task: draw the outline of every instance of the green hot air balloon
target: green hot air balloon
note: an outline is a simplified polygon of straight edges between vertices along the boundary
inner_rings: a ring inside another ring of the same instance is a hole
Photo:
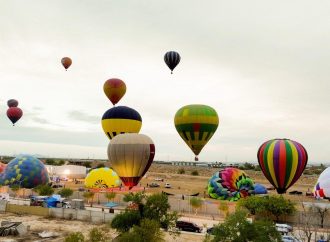
[[[219,122],[219,118],[216,111],[212,107],[205,105],[195,104],[197,105],[188,105],[181,108],[176,112],[174,120],[175,127],[177,131],[185,142],[190,148],[196,156],[194,161],[198,161],[198,156],[203,148],[211,138],[217,129]]]

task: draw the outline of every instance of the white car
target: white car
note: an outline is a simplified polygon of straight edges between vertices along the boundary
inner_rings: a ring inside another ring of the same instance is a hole
[[[296,238],[292,236],[285,235],[283,236],[282,237],[282,241],[285,242],[302,242]]]
[[[164,187],[167,188],[171,188],[171,184],[167,183],[166,183]]]
[[[291,226],[287,224],[280,224],[276,223],[276,230],[281,233],[285,233],[286,234],[293,231],[293,230],[292,226]]]

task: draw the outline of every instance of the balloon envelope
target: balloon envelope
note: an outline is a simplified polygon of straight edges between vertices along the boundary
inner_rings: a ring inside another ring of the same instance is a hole
[[[153,161],[155,154],[155,146],[152,140],[148,136],[141,134],[120,134],[112,139],[108,146],[108,157],[112,167],[116,172],[121,179],[124,184],[130,188],[138,184],[138,183],[147,171],[151,165]]]
[[[114,137],[119,134],[128,133],[137,133],[140,131],[142,124],[142,119],[139,113],[135,110],[131,108],[124,106],[118,106],[110,109],[105,112],[102,118],[102,127],[104,131],[104,132],[110,140]]]
[[[68,57],[63,57],[61,60],[61,62],[63,66],[66,70],[71,66],[72,62],[72,60]]]
[[[0,162],[0,173],[2,173],[5,169],[7,165],[3,163]]]
[[[18,101],[14,99],[9,99],[7,102],[8,107],[17,107],[18,105]]]
[[[17,107],[10,107],[7,111],[7,116],[11,121],[13,124],[13,125],[22,117],[23,113],[21,109]]]
[[[265,186],[264,186],[260,184],[254,184],[254,193],[257,194],[267,194],[268,192]]]
[[[47,170],[43,163],[35,157],[30,155],[20,155],[9,162],[3,173],[0,174],[0,185],[6,185],[10,186],[14,185],[18,185],[22,188],[32,188],[37,186],[46,184],[49,182],[49,178]]]
[[[117,104],[124,95],[126,92],[126,84],[121,80],[116,78],[112,78],[112,79],[107,80],[104,84],[103,88],[104,92],[113,105]]]
[[[188,105],[183,107],[179,109],[175,115],[174,120],[175,127],[177,131],[181,137],[190,148],[196,156],[197,161],[197,157],[203,148],[211,138],[217,129],[219,123],[219,119],[216,111],[212,107],[205,105],[198,105]]]
[[[246,173],[239,169],[235,168],[225,168],[213,174],[213,176],[209,179],[208,186],[208,193],[210,197],[215,199],[222,200],[226,200],[235,201],[243,197],[247,197],[251,192],[252,194],[254,189],[254,185],[252,180]]]
[[[167,66],[170,68],[171,72],[172,73],[174,69],[179,63],[181,59],[181,58],[178,52],[172,51],[167,52],[164,56],[164,60]]]
[[[275,139],[267,141],[261,145],[258,151],[257,155],[259,164],[262,171],[265,176],[269,181],[277,190],[279,194],[285,193],[287,189],[295,183],[299,178],[303,172],[307,164],[308,157],[307,152],[303,146],[299,143],[295,141],[288,139]]]
[[[317,198],[330,198],[330,167],[328,167],[321,173],[314,187],[313,192],[314,196]]]
[[[115,171],[109,168],[105,167],[103,168],[99,168],[91,170],[88,174],[85,179],[85,187],[90,188],[108,188],[117,187],[121,185],[121,181],[119,177]]]

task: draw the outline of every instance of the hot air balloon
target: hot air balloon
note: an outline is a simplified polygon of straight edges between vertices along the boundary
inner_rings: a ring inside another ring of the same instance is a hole
[[[102,188],[104,189],[109,188],[118,187],[121,185],[121,181],[119,177],[116,172],[111,169],[107,167],[101,167],[103,168],[94,169],[89,172],[85,179],[85,187],[90,188]]]
[[[72,60],[68,57],[63,57],[61,60],[62,65],[63,65],[66,70],[71,66],[72,62]]]
[[[196,156],[194,161],[198,161],[198,155],[206,144],[211,138],[217,129],[219,123],[219,119],[216,111],[212,107],[205,105],[201,105],[198,104],[194,105],[188,105],[181,108],[176,112],[174,120],[175,127],[177,131],[185,142],[190,148]]]
[[[320,175],[313,190],[314,197],[319,198],[330,198],[330,167],[329,167],[325,169]]]
[[[104,92],[109,99],[112,103],[113,105],[117,104],[124,95],[126,92],[126,87],[125,83],[121,80],[116,78],[112,78],[112,79],[107,80],[104,84],[103,88]]]
[[[180,54],[174,51],[171,51],[167,52],[164,56],[164,60],[166,64],[169,68],[171,70],[171,74],[173,74],[173,72],[174,68],[178,65],[181,59],[180,55],[178,55]]]
[[[0,173],[2,173],[5,169],[7,165],[8,164],[1,163],[0,161]]]
[[[9,107],[17,107],[18,105],[18,101],[14,99],[11,99],[7,101],[8,108]]]
[[[39,185],[43,185],[49,183],[49,178],[47,170],[44,164],[40,160],[33,156],[29,155],[19,155],[19,156],[10,161],[3,172],[0,175],[0,185],[10,185],[8,186],[14,185],[18,185],[22,188],[33,188]]]
[[[142,124],[142,119],[139,113],[135,110],[131,108],[124,106],[118,106],[110,109],[105,112],[102,118],[102,127],[104,131],[104,132],[108,137],[110,140],[115,136],[119,134],[128,133],[137,133],[140,131]]]
[[[225,200],[236,201],[241,198],[249,195],[254,193],[254,184],[251,178],[243,171],[239,169],[230,167],[221,170],[217,172],[209,179],[208,186],[208,193],[210,197],[216,199],[221,200]]]
[[[155,154],[155,146],[152,140],[148,136],[141,134],[120,134],[112,139],[108,146],[108,157],[112,167],[116,172],[121,179],[123,183],[131,189],[133,186],[137,185],[152,164]]]
[[[307,164],[308,157],[307,152],[303,146],[299,143],[295,141],[288,139],[274,139],[267,141],[261,145],[258,151],[257,156],[260,167],[263,173],[268,180],[276,189],[279,194],[285,193],[287,189],[293,185],[299,178],[303,172]]]
[[[13,124],[13,127],[15,123],[22,117],[23,113],[21,109],[17,107],[10,107],[9,109],[8,107],[7,113],[7,117],[10,119]]]

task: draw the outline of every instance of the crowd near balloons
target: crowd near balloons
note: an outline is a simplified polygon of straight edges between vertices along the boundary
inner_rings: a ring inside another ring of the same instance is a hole
[[[105,103],[105,112],[101,116],[101,126],[109,144],[105,150],[112,168],[101,168],[92,170],[85,179],[85,186],[89,188],[107,188],[125,186],[130,189],[138,184],[150,167],[154,159],[156,150],[152,138],[148,135],[139,133],[143,124],[142,119],[143,110],[138,111],[131,107],[117,105],[125,97],[129,88],[124,81],[116,77],[111,77],[103,83],[103,91],[110,103]],[[259,165],[265,177],[276,189],[279,194],[285,193],[300,177],[307,165],[308,157],[306,149],[298,142],[288,139],[273,139],[264,142],[256,152]],[[180,141],[180,136],[195,156],[195,161],[199,160],[199,155],[217,131],[219,124],[219,117],[217,111],[209,105],[203,104],[187,104],[177,110],[174,116],[174,127],[179,134],[175,139]],[[217,172],[208,180],[207,193],[210,197],[215,199],[235,201],[253,194],[264,194],[268,191],[263,185],[254,183],[252,179],[243,171],[235,168],[226,168]],[[15,158],[7,165],[0,163],[0,185],[10,185],[20,183],[21,187],[31,188],[41,184],[45,184],[49,182],[48,174],[42,162],[33,156],[23,155]],[[320,197],[330,197],[330,171],[328,167],[321,175],[314,189],[314,195]],[[13,125],[23,116],[23,111],[18,107],[19,103],[16,99],[11,99],[7,101],[8,107],[7,116]],[[172,73],[181,61],[181,55],[175,51],[167,51],[164,56],[164,61]],[[66,71],[72,66],[72,59],[68,57],[62,57],[61,63]]]

